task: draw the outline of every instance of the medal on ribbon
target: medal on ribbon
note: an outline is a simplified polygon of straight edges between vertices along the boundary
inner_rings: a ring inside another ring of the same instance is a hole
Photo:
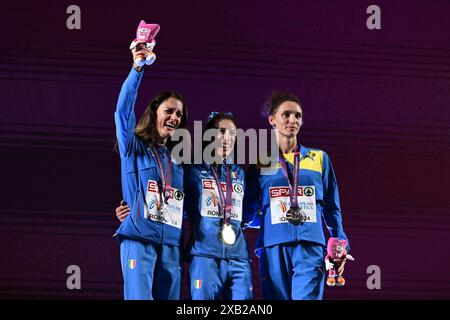
[[[164,170],[161,159],[155,147],[152,147],[152,151],[154,155],[157,162],[158,167],[161,180],[161,191],[160,189],[161,197],[161,202],[159,210],[160,215],[164,222],[168,222],[168,218],[170,214],[169,205],[168,203],[170,196],[172,177],[172,170],[171,163],[170,154],[167,155],[167,175],[164,174]]]
[[[294,153],[294,159],[292,183],[289,177],[288,172],[286,161],[280,151],[280,155],[279,158],[282,171],[284,175],[288,180],[290,195],[290,207],[286,214],[286,220],[292,224],[297,225],[306,221],[307,217],[305,213],[298,207],[298,201],[297,196],[298,190],[299,170],[300,154],[297,147]]]
[[[235,243],[236,237],[235,231],[234,231],[230,222],[231,220],[232,196],[232,186],[231,169],[229,165],[225,165],[226,167],[226,196],[221,187],[219,175],[214,167],[215,166],[211,166],[211,170],[216,183],[219,195],[220,202],[219,206],[219,210],[224,217],[224,221],[221,234],[223,240],[225,244],[231,245]]]
[[[225,243],[231,245],[235,243],[236,237],[234,230],[232,228],[231,224],[226,225],[226,223],[223,227],[222,232],[222,238]]]

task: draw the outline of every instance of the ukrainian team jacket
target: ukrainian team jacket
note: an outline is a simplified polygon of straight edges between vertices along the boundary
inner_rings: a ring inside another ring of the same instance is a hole
[[[160,196],[161,180],[158,164],[151,150],[134,132],[136,121],[134,109],[138,90],[144,72],[138,72],[132,68],[121,89],[115,114],[116,133],[121,161],[121,170],[123,198],[130,206],[131,212],[121,224],[117,231],[119,241],[124,238],[145,242],[160,244],[180,246],[182,237],[183,203],[184,199],[183,184],[183,166],[175,164],[171,159],[172,173],[172,187],[169,200],[170,213],[166,216],[161,216],[159,210],[162,200]],[[163,147],[157,147],[165,173],[167,171],[167,159],[171,155],[164,145]]]
[[[290,207],[289,186],[287,178],[283,174],[280,164],[272,166],[251,165],[247,174],[247,186],[244,210],[249,214],[256,214],[255,218],[251,223],[249,227],[260,228],[256,247],[258,248],[300,241],[309,241],[325,246],[325,238],[322,225],[323,220],[331,235],[340,239],[347,239],[343,227],[338,187],[330,159],[324,151],[300,146],[300,157],[299,184],[297,196],[298,200],[298,205],[306,215],[307,220],[303,224],[295,225],[286,221],[286,213]],[[292,176],[293,168],[294,153],[284,154],[288,169]]]
[[[190,217],[192,229],[192,235],[188,248],[190,255],[196,255],[227,259],[227,258],[248,259],[248,253],[247,244],[242,231],[241,224],[251,220],[252,216],[243,216],[243,198],[246,191],[245,184],[245,174],[243,169],[239,166],[235,164],[231,165],[232,179],[232,197],[231,222],[232,227],[236,235],[236,242],[232,245],[228,245],[223,242],[221,235],[223,220],[223,215],[220,215],[219,208],[220,199],[215,181],[211,171],[211,166],[205,163],[201,165],[185,166],[185,187],[188,191],[186,195],[186,211]],[[226,191],[226,168],[222,164],[220,178],[222,186],[222,190]]]

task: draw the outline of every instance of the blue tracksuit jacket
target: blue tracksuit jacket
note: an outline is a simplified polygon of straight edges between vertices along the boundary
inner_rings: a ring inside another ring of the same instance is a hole
[[[324,151],[300,146],[301,162],[300,160],[298,202],[299,206],[306,213],[308,220],[302,224],[294,225],[285,220],[285,214],[289,208],[290,202],[287,178],[283,174],[279,163],[273,167],[265,167],[257,165],[250,165],[247,177],[247,187],[245,201],[245,210],[247,214],[257,214],[250,226],[260,228],[257,244],[257,248],[267,247],[280,244],[305,240],[325,246],[325,238],[322,227],[323,218],[331,236],[343,239],[347,239],[342,222],[338,188],[334,172],[329,157]],[[294,153],[284,155],[288,165],[288,169],[292,174]]]
[[[121,160],[121,168],[123,199],[130,205],[131,212],[121,224],[117,231],[119,240],[124,238],[157,244],[181,246],[184,193],[183,188],[183,166],[172,162],[172,187],[169,205],[171,214],[165,221],[161,219],[157,209],[161,202],[159,187],[161,179],[156,159],[150,150],[134,132],[136,121],[134,109],[139,85],[144,72],[138,72],[132,69],[121,88],[115,115],[116,132]],[[163,163],[164,171],[166,172],[168,152],[167,147],[158,147],[157,149]]]
[[[233,190],[232,191],[232,201],[233,205],[232,210],[231,225],[236,234],[236,242],[232,245],[226,245],[221,238],[221,234],[223,218],[219,216],[218,206],[220,198],[215,187],[215,181],[211,171],[211,166],[205,163],[201,165],[185,166],[185,188],[189,191],[186,196],[186,210],[191,218],[193,232],[189,250],[191,255],[221,258],[248,259],[248,255],[247,244],[243,236],[242,230],[240,226],[242,221],[247,222],[252,219],[252,214],[243,216],[242,214],[243,204],[243,196],[246,191],[245,184],[245,174],[243,169],[239,166],[235,164],[231,165]],[[226,168],[222,165],[221,180],[224,187],[226,184]]]

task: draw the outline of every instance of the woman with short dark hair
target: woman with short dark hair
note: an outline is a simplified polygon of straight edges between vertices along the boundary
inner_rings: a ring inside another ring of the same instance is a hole
[[[298,143],[297,136],[303,123],[303,106],[296,96],[288,92],[274,92],[267,106],[268,121],[275,130],[279,151],[279,166],[250,166],[247,176],[247,187],[244,212],[257,215],[251,226],[260,228],[257,246],[260,259],[260,279],[264,299],[284,300],[299,299],[322,299],[325,274],[324,256],[325,238],[321,222],[325,223],[332,236],[341,239],[347,239],[343,227],[338,189],[336,179],[329,156],[320,149],[306,147]]]
[[[208,118],[204,131],[214,129],[215,146],[211,155],[206,154],[202,164],[185,166],[185,189],[190,191],[186,194],[186,211],[190,219],[192,232],[188,248],[190,295],[193,300],[215,300],[219,299],[234,300],[248,300],[253,298],[252,275],[247,244],[241,225],[249,222],[253,217],[243,215],[243,198],[246,190],[245,183],[245,174],[243,168],[232,161],[232,154],[235,150],[237,122],[234,116],[228,112],[223,113],[213,112]]]

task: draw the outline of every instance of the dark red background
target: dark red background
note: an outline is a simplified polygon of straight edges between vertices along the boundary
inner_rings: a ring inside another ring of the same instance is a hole
[[[272,89],[290,89],[303,100],[305,123],[300,134],[301,144],[326,150],[332,159],[340,187],[344,223],[356,262],[349,264],[347,270],[348,285],[343,288],[325,288],[324,299],[450,299],[449,247],[450,81],[450,2],[437,0],[421,1],[220,1],[200,0],[139,3],[103,1],[52,1],[0,3],[0,140],[1,164],[0,241],[2,248],[0,271],[0,298],[63,299],[121,299],[122,282],[118,246],[112,236],[118,224],[112,211],[121,198],[119,157],[113,151],[115,138],[113,114],[120,87],[132,64],[128,47],[140,19],[161,24],[155,51],[158,57],[156,64],[146,70],[137,102],[138,114],[155,93],[163,89],[174,89],[184,94],[188,102],[191,121],[204,119],[210,110],[235,112],[242,127],[267,128],[267,123],[260,115],[259,108]],[[77,264],[82,270],[82,290],[66,289],[66,267]],[[382,29],[373,31],[366,29],[366,8],[372,4],[380,5]],[[75,3],[81,7],[81,30],[66,29],[66,7]],[[381,269],[381,290],[368,290],[366,268],[377,264]],[[254,268],[256,298],[260,298],[256,258]],[[256,233],[248,232],[248,238],[252,248]]]

